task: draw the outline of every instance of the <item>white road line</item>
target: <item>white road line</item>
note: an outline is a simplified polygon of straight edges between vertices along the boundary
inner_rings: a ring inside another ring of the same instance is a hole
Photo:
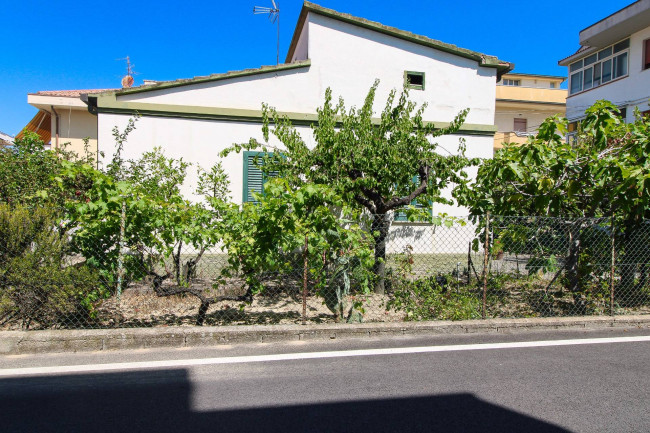
[[[353,350],[339,351],[294,353],[211,358],[150,361],[116,363],[81,365],[0,369],[0,377],[8,377],[51,374],[97,372],[125,370],[175,368],[210,365],[284,361],[347,357],[393,355],[444,352],[502,349],[529,348],[601,344],[643,342],[650,342],[650,336],[636,336],[630,337],[595,338],[501,343],[486,343],[416,347]]]

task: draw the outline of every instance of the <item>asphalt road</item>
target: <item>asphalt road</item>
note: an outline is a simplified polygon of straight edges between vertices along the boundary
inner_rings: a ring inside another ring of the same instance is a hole
[[[650,432],[650,341],[594,343],[590,339],[649,336],[650,330],[601,331],[588,332],[547,332],[506,335],[469,335],[311,343],[263,344],[214,348],[0,357],[0,432],[392,432]],[[92,366],[93,372],[68,371],[51,373],[15,369],[72,366]],[[512,342],[528,342],[513,348]],[[267,355],[283,355],[283,361]]]

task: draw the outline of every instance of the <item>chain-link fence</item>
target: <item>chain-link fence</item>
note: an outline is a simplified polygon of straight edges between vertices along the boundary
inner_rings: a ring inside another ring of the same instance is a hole
[[[650,223],[611,220],[529,217],[436,217],[427,222],[411,222],[397,216],[368,216],[361,224],[376,260],[367,260],[353,251],[334,251],[305,246],[288,251],[274,250],[274,260],[255,265],[254,257],[245,260],[216,241],[213,245],[198,247],[178,241],[168,252],[125,241],[124,228],[103,245],[81,233],[74,233],[74,246],[54,228],[38,226],[39,216],[31,216],[31,224],[13,227],[11,221],[3,222],[0,233],[0,329],[86,328],[347,322],[390,322],[410,320],[454,320],[492,318],[634,314],[650,312]]]

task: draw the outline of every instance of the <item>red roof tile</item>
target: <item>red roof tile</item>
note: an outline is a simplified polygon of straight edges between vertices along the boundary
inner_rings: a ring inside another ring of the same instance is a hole
[[[42,91],[38,91],[37,95],[47,96],[70,97],[78,98],[82,94],[98,93],[113,90],[118,90],[116,89],[82,89],[80,90],[62,90]]]

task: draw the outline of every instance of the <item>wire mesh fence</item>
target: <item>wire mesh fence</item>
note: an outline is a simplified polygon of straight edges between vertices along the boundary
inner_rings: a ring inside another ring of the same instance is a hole
[[[171,252],[123,241],[124,233],[104,244],[84,244],[83,232],[62,238],[54,227],[40,227],[25,239],[10,235],[7,228],[0,229],[0,329],[92,328],[347,322],[390,322],[412,320],[462,320],[466,319],[633,314],[650,313],[650,223],[606,219],[481,216],[477,217],[435,217],[425,222],[401,221],[389,216],[368,216],[360,223],[370,241],[375,259],[371,265],[356,253],[314,248],[305,239],[305,246],[288,251],[276,248],[272,266],[243,266],[241,258],[226,250],[218,241],[199,247],[178,241]],[[21,227],[22,233],[28,233],[31,227]]]

